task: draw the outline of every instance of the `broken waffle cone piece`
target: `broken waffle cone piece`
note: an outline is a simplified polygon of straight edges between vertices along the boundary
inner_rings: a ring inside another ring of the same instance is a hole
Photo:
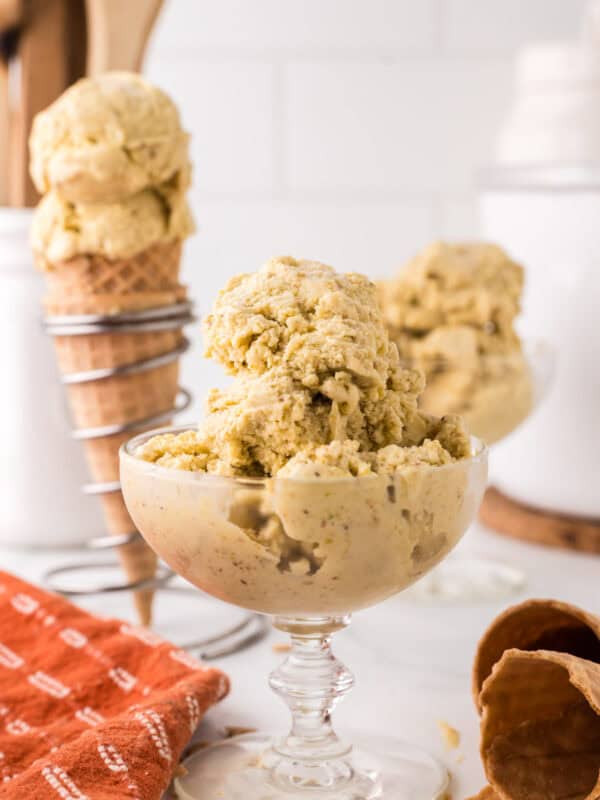
[[[486,775],[492,788],[479,795],[480,800],[567,800],[598,800],[600,796],[600,665],[571,654],[546,650],[528,651],[510,649],[503,654],[484,683],[480,697],[482,712],[481,735],[481,754]]]
[[[600,618],[572,605],[554,600],[535,600],[526,601],[510,608],[496,618],[480,640],[475,659],[472,676],[472,688],[476,705],[481,712],[480,692],[485,681],[506,650],[514,648],[524,651],[546,650],[569,654],[600,664]]]
[[[488,786],[483,789],[475,796],[468,799],[470,800],[501,800],[500,796],[497,794],[493,788]]]

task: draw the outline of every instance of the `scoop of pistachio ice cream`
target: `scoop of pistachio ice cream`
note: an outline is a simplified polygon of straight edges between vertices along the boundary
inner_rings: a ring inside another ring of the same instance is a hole
[[[514,322],[519,312],[524,278],[523,269],[499,247],[486,243],[463,244],[436,243],[420,253],[392,280],[379,283],[379,299],[391,339],[397,344],[402,360],[424,371],[427,386],[421,398],[421,407],[433,414],[455,413],[462,416],[470,429],[490,443],[498,440],[511,431],[529,412],[532,402],[531,378]]]
[[[374,285],[362,275],[337,273],[331,268],[317,262],[283,257],[270,260],[259,272],[234,276],[219,294],[213,309],[204,324],[208,355],[221,363],[231,373],[245,372],[259,374],[285,363],[286,374],[311,389],[322,389],[337,371],[345,371],[359,391],[382,392],[397,367],[397,359],[390,349],[390,343],[377,305]]]
[[[451,327],[464,326],[503,341],[508,346],[514,346],[518,341],[512,324],[519,311],[524,279],[523,269],[498,246],[486,243],[454,244],[438,242],[424,249],[401,270],[396,279],[380,284],[380,297],[385,319],[393,334],[409,333],[419,337],[443,326]],[[483,335],[480,342],[486,343]]]
[[[31,244],[38,263],[43,269],[50,269],[52,264],[84,254],[103,255],[110,259],[125,258],[137,254],[153,244],[185,239],[194,231],[194,223],[185,195],[178,190],[163,186],[160,190],[148,189],[128,197],[117,203],[75,204],[63,199],[54,191],[47,194],[41,201],[34,213],[31,231]]]
[[[188,166],[188,135],[183,131],[176,106],[164,92],[136,74],[125,72],[109,72],[96,77],[80,80],[35,118],[30,139],[30,170],[35,185],[42,194],[54,188],[65,199],[79,203],[110,203],[168,181]]]
[[[339,274],[325,264],[286,257],[272,260],[256,273],[233,278],[219,296],[205,323],[207,351],[237,377],[231,387],[210,392],[206,416],[198,431],[150,440],[139,455],[162,465],[227,475],[270,476],[279,474],[295,457],[301,463],[339,458],[338,469],[347,474],[354,474],[348,465],[346,447],[363,457],[374,471],[393,469],[393,459],[379,460],[373,455],[383,448],[417,448],[434,439],[448,459],[462,458],[469,453],[468,438],[457,419],[445,423],[455,434],[441,436],[440,422],[417,410],[418,396],[423,387],[420,373],[400,366],[396,347],[389,340],[377,302],[375,285],[358,274]],[[332,450],[320,449],[336,442]]]

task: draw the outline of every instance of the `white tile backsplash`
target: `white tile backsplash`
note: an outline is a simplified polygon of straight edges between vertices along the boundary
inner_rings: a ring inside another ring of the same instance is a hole
[[[587,0],[441,0],[440,11],[441,15],[440,26],[443,46],[448,52],[459,53],[471,52],[484,56],[491,53],[507,53],[532,39],[556,39],[573,38],[578,34],[581,19]]]
[[[481,235],[480,222],[477,211],[477,205],[474,198],[466,200],[461,198],[447,198],[443,202],[441,207],[439,225],[439,235],[443,238],[452,241],[472,241]]]
[[[421,196],[454,191],[468,191],[472,186],[474,170],[490,159],[493,138],[503,117],[510,95],[510,70],[503,61],[477,64],[469,60],[426,59],[390,64],[368,62],[361,64],[289,64],[286,69],[285,113],[288,178],[291,189],[360,194],[363,190],[387,195],[404,193]]]
[[[194,185],[204,191],[235,195],[246,192],[267,193],[272,191],[274,183],[274,165],[272,156],[275,145],[273,120],[274,114],[274,67],[267,63],[247,63],[242,61],[214,62],[198,62],[190,53],[176,59],[149,58],[146,71],[148,77],[170,93],[179,105],[185,125],[192,135],[191,150],[194,167]]]
[[[163,12],[157,26],[154,47],[169,50],[204,47],[246,48],[253,52],[267,48],[281,51],[304,48],[313,49],[382,47],[412,50],[431,50],[436,22],[436,0],[171,0]]]
[[[255,270],[271,256],[286,254],[319,259],[344,271],[359,271],[374,277],[390,274],[432,236],[432,221],[428,204],[400,203],[383,205],[357,204],[342,206],[319,203],[244,203],[206,202],[199,197],[193,199],[193,207],[200,224],[198,234],[187,242],[184,251],[183,280],[190,288],[200,315],[208,311],[217,292],[232,275],[241,272]],[[225,378],[222,369],[203,359],[199,324],[188,329],[188,334],[194,341],[194,350],[184,358],[183,383],[193,387],[198,399],[188,418],[199,416],[202,398],[210,386],[223,385]]]
[[[529,39],[574,35],[578,28],[584,0],[168,0],[149,50],[147,74],[175,96],[191,134],[195,168],[193,198],[200,231],[187,248],[185,271],[201,311],[206,311],[222,282],[238,271],[254,269],[273,253],[288,253],[322,259],[344,270],[361,270],[374,276],[387,273],[434,237],[471,238],[478,232],[474,173],[491,155],[496,131],[509,106],[515,47]],[[221,372],[203,363],[198,350],[186,358],[186,368],[201,388],[212,384]]]

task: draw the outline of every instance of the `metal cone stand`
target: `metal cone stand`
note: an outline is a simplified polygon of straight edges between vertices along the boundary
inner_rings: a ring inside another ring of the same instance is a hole
[[[46,317],[43,321],[46,332],[52,336],[75,336],[95,334],[163,331],[179,329],[195,320],[191,302],[183,302],[155,309],[106,315],[75,315]],[[115,561],[81,562],[63,565],[47,571],[43,577],[47,588],[66,596],[85,596],[145,589],[181,594],[201,595],[200,590],[170,584],[176,573],[160,561],[154,577],[134,582],[92,582],[85,572],[114,569]],[[180,643],[181,647],[196,651],[204,659],[216,658],[237,652],[260,640],[265,635],[267,627],[261,616],[247,613],[239,623],[232,625],[209,638]],[[76,440],[86,440],[152,428],[168,421],[188,408],[192,400],[192,394],[180,386],[174,407],[158,414],[124,423],[92,428],[78,428],[71,433]],[[189,340],[185,338],[177,347],[163,354],[120,366],[66,374],[61,379],[64,385],[79,384],[147,371],[174,361],[189,349]],[[118,536],[104,536],[90,539],[85,546],[88,551],[108,551],[130,543],[140,536],[137,530]],[[81,490],[88,495],[101,495],[120,491],[120,482],[86,483]],[[72,583],[72,575],[81,575],[81,584]]]

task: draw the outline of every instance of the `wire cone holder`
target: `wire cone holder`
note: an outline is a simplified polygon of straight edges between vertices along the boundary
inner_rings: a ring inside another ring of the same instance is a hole
[[[176,573],[158,561],[136,530],[123,502],[118,471],[118,451],[121,444],[135,433],[166,424],[189,407],[193,396],[178,383],[179,359],[190,346],[182,328],[195,320],[191,302],[181,300],[161,307],[106,314],[51,314],[44,319],[44,328],[53,337],[63,384],[67,390],[75,426],[72,435],[83,443],[90,469],[95,480],[82,486],[83,493],[100,497],[109,535],[91,539],[86,546],[91,551],[117,550],[128,579],[122,582],[109,581],[92,583],[85,576],[86,570],[115,568],[113,562],[77,563],[61,566],[45,573],[45,583],[53,590],[68,596],[78,596],[129,591],[133,592],[140,621],[148,625],[153,594],[159,590],[182,593],[196,590],[168,585]],[[222,656],[246,647],[264,636],[265,626],[256,615],[249,614],[239,623],[208,639],[184,643],[185,648],[200,649],[205,658]],[[81,584],[73,585],[73,574],[82,576]]]

